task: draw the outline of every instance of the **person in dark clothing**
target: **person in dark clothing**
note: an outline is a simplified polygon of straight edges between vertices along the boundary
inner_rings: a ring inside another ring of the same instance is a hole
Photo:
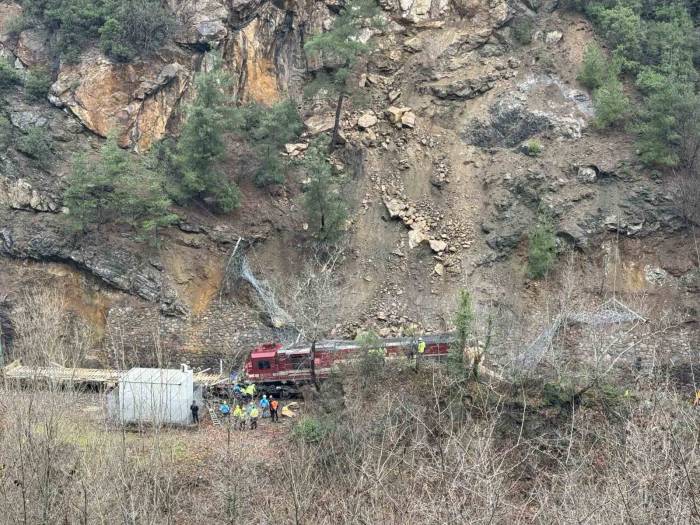
[[[199,415],[198,417],[199,408],[194,399],[190,407],[190,408],[192,415],[193,421],[195,424],[199,424]]]

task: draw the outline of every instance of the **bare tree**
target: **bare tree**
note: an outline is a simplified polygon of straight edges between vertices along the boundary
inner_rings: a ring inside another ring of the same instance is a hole
[[[310,364],[312,379],[317,391],[320,387],[315,375],[315,351],[317,342],[328,335],[334,326],[339,314],[339,308],[341,304],[341,288],[337,268],[342,260],[343,252],[339,249],[324,257],[317,253],[302,271],[299,277],[288,285],[289,292],[287,310],[293,319],[294,326],[298,333],[300,338],[309,342],[311,346],[310,357]]]
[[[21,295],[13,312],[13,322],[16,338],[13,350],[13,357],[22,360],[25,364],[43,366],[57,365],[68,367],[77,367],[83,362],[92,342],[92,333],[90,327],[77,316],[70,311],[64,295],[54,288],[46,287],[27,290]]]

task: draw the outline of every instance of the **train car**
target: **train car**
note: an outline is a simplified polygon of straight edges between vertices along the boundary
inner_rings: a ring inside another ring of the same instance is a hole
[[[334,367],[345,362],[348,363],[360,357],[362,346],[355,341],[325,340],[316,343],[313,357],[310,344],[284,345],[280,343],[267,343],[253,349],[245,364],[245,380],[256,383],[259,391],[280,395],[288,395],[298,392],[300,386],[311,383],[315,374],[316,380],[321,381],[329,377]],[[382,339],[375,350],[383,353],[385,359],[410,359],[417,354],[419,338],[407,338]],[[423,336],[425,347],[422,358],[438,358],[447,355],[451,343],[456,340],[453,334]]]

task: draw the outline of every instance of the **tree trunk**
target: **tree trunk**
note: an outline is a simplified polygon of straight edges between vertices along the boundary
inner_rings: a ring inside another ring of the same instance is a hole
[[[316,374],[315,363],[315,352],[316,340],[313,340],[311,345],[310,352],[310,372],[312,381],[317,392],[320,392],[320,385],[317,378]]]
[[[336,146],[340,143],[340,136],[339,134],[340,120],[342,112],[342,107],[345,96],[345,94],[341,92],[339,95],[336,108],[335,119],[333,131],[332,138],[329,151],[331,152],[335,150]]]

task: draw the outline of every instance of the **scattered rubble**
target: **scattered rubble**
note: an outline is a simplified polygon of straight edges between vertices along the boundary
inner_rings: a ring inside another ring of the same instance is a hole
[[[416,124],[416,116],[410,107],[401,107],[391,106],[385,110],[385,113],[391,123],[398,127],[406,127],[413,128]]]
[[[38,191],[32,187],[30,183],[24,179],[11,180],[7,178],[0,178],[0,203],[3,203],[11,209],[20,210],[31,210],[39,212],[58,212],[62,210],[56,199],[44,192]]]
[[[546,33],[545,36],[545,43],[549,45],[555,44],[559,43],[562,39],[563,37],[563,33],[559,31],[555,30],[556,31],[551,31]]]
[[[370,111],[365,113],[359,117],[357,124],[360,129],[367,129],[372,127],[376,125],[378,121],[377,117],[374,113]]]
[[[448,244],[444,241],[436,239],[433,239],[429,240],[429,245],[431,249],[432,250],[437,253],[439,253],[444,252],[447,248]]]

